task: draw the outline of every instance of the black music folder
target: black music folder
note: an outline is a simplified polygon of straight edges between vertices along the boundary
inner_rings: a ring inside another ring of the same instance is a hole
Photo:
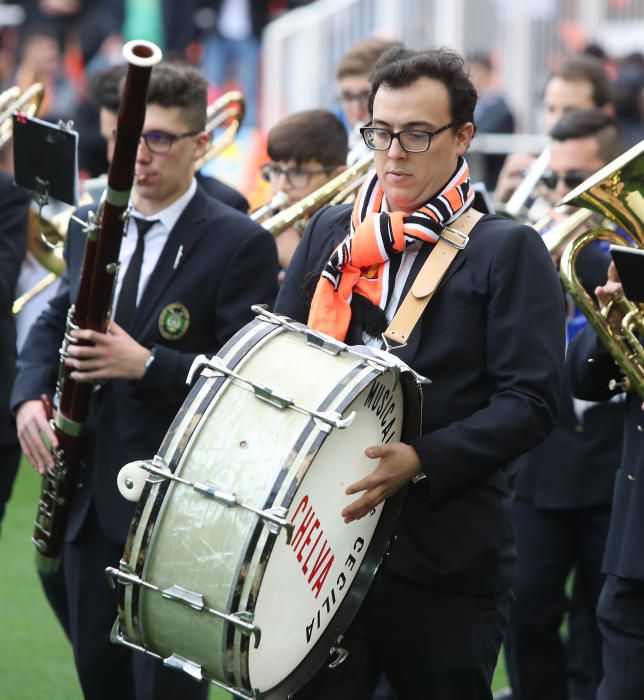
[[[76,206],[78,201],[78,172],[77,157],[78,133],[66,127],[57,125],[35,118],[28,117],[23,113],[17,112],[13,118],[14,178],[17,185],[33,191],[38,199],[45,203],[51,198]]]

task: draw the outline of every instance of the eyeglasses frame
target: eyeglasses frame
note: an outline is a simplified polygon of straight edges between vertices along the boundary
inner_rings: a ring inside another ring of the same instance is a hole
[[[390,149],[393,143],[394,139],[397,139],[399,144],[404,151],[411,153],[420,153],[427,152],[431,145],[432,140],[439,134],[455,125],[452,121],[447,124],[435,130],[431,131],[419,129],[407,129],[396,132],[390,130],[383,127],[374,127],[368,124],[360,128],[361,135],[366,146],[370,149],[376,151],[386,151]],[[404,146],[400,138],[400,135],[408,132],[413,132],[426,134],[429,138],[427,147],[421,150],[410,150]],[[390,142],[386,148],[375,148],[367,143],[366,134],[374,130],[383,131],[387,133],[390,137]]]

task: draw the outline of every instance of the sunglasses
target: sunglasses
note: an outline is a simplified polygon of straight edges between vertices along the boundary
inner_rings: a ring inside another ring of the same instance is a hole
[[[570,171],[564,174],[561,174],[550,171],[543,174],[540,181],[549,189],[552,190],[556,189],[559,181],[562,180],[567,188],[571,190],[574,189],[583,183],[591,174],[591,173],[583,171]]]

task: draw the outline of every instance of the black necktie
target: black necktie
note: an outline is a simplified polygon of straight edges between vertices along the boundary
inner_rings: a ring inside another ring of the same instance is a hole
[[[120,291],[114,316],[115,321],[129,333],[137,304],[137,297],[144,252],[144,238],[148,230],[159,220],[147,220],[134,217],[137,228],[138,235],[136,247],[129,263]]]

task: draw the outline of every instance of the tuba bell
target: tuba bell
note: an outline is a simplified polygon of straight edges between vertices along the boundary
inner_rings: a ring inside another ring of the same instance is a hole
[[[624,374],[624,380],[620,385],[625,390],[635,389],[644,399],[644,348],[640,339],[644,337],[644,305],[634,303],[622,296],[614,300],[601,310],[580,283],[575,270],[577,255],[588,245],[599,240],[619,245],[640,248],[644,247],[644,140],[608,164],[567,195],[560,204],[569,204],[591,210],[615,224],[618,230],[599,227],[587,230],[567,244],[562,256],[560,272],[564,285]],[[608,322],[608,315],[616,305],[624,312],[620,330],[615,330]]]
[[[20,111],[24,113],[29,117],[33,117],[38,113],[44,94],[44,86],[40,83],[34,83],[29,88],[22,90],[16,86],[11,87],[0,93],[0,149],[11,139],[13,131],[13,116],[15,112]]]

